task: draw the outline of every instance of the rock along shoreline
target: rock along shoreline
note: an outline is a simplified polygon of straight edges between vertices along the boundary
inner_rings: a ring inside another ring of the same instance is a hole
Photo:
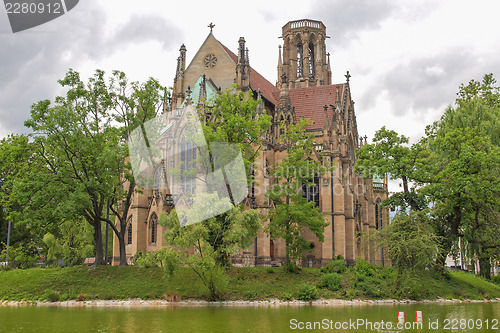
[[[411,304],[433,303],[450,304],[474,303],[495,302],[500,302],[500,298],[488,300],[470,300],[448,299],[439,298],[435,300],[424,300],[420,301],[410,300],[352,300],[330,299],[322,299],[310,302],[300,301],[296,300],[290,301],[282,301],[278,299],[273,299],[262,301],[229,301],[213,302],[202,300],[186,300],[178,301],[156,300],[129,299],[127,300],[96,300],[78,301],[74,300],[66,301],[49,302],[35,301],[31,302],[27,301],[0,301],[0,306],[34,306],[57,307],[88,307],[95,308],[112,307],[135,308],[155,308],[185,306],[226,306],[233,307],[237,306],[264,307],[291,306],[329,306],[333,307],[352,306],[392,305]]]

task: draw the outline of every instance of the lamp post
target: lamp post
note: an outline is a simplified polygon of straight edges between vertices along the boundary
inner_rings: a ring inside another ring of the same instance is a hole
[[[105,263],[107,266],[108,262],[108,242],[109,224],[108,222],[106,223],[105,236],[106,240],[105,245]],[[110,209],[109,200],[108,198],[107,205],[107,218],[109,221],[109,211]]]
[[[6,254],[6,264],[8,267],[9,255],[10,240],[11,226],[11,221],[8,221],[8,232],[7,237]],[[3,207],[4,219],[6,216],[6,209],[7,208]]]

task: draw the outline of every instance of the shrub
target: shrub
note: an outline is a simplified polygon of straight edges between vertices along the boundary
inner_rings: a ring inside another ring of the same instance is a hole
[[[367,261],[359,259],[356,263],[356,265],[354,269],[355,275],[358,280],[361,281],[365,280],[367,277],[372,276],[375,274],[375,267]]]
[[[500,285],[500,275],[495,275],[497,276],[492,276],[491,279],[492,282]]]
[[[299,300],[306,301],[313,301],[318,299],[318,291],[316,287],[306,283],[303,283],[299,288],[297,295],[297,299]]]
[[[336,273],[330,273],[322,275],[320,283],[317,285],[321,288],[326,288],[332,291],[337,291],[340,289],[342,281],[342,277],[340,274]]]
[[[283,292],[280,298],[283,301],[289,301],[293,299],[293,295],[292,294],[287,292]]]
[[[46,290],[42,297],[46,300],[50,302],[55,302],[59,301],[60,297],[59,293],[53,290]]]
[[[300,271],[300,267],[296,264],[292,262],[288,262],[283,266],[286,271],[290,273],[299,273]]]
[[[320,269],[321,273],[338,273],[343,274],[346,270],[346,266],[343,257],[339,255],[337,258],[331,261]]]

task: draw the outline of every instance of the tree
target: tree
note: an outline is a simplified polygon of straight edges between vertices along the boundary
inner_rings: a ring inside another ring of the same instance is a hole
[[[31,117],[25,124],[35,132],[34,143],[37,153],[49,171],[50,175],[43,186],[33,187],[40,191],[45,192],[49,191],[63,193],[64,197],[54,201],[50,195],[48,201],[39,203],[54,209],[67,219],[76,219],[82,217],[93,226],[95,246],[96,265],[103,264],[103,257],[101,227],[102,222],[108,223],[117,236],[120,244],[120,265],[126,265],[124,240],[125,226],[124,221],[130,205],[130,199],[135,187],[127,160],[126,134],[130,133],[131,127],[157,114],[160,95],[163,89],[156,80],[151,79],[143,85],[134,82],[130,88],[123,72],[115,72],[107,85],[104,72],[98,69],[85,85],[77,72],[70,70],[63,79],[59,81],[62,87],[68,88],[65,97],[56,97],[54,105],[48,100],[38,102],[32,106]],[[114,222],[105,216],[107,203],[120,221],[120,230],[115,226]],[[116,207],[121,203],[124,198],[124,209],[121,216]],[[34,186],[35,177],[28,177],[27,186]],[[128,186],[124,191],[123,186],[128,182]]]
[[[150,78],[144,83],[135,82],[129,83],[125,73],[118,71],[113,71],[113,75],[110,81],[109,90],[114,108],[112,118],[120,124],[119,131],[119,136],[120,140],[117,149],[121,150],[121,154],[114,162],[114,174],[115,181],[111,196],[108,200],[108,203],[111,211],[118,220],[119,228],[115,227],[114,222],[106,218],[104,221],[108,223],[112,228],[117,237],[119,244],[120,266],[126,266],[127,264],[125,237],[127,226],[127,221],[133,195],[136,191],[136,180],[132,172],[129,160],[130,154],[128,149],[127,142],[133,130],[138,127],[144,128],[144,124],[148,121],[155,118],[163,111],[164,103],[169,98],[167,89],[163,88],[157,80]]]
[[[428,127],[426,141],[433,156],[433,162],[426,164],[427,171],[432,179],[431,183],[424,187],[423,192],[435,202],[433,211],[439,222],[436,227],[443,237],[445,243],[444,250],[438,261],[443,265],[447,253],[460,237],[468,244],[468,252],[472,258],[478,257],[482,275],[488,278],[490,273],[490,261],[498,256],[498,250],[500,243],[498,219],[499,193],[499,180],[500,138],[498,130],[500,117],[499,88],[494,86],[495,80],[490,74],[485,76],[482,82],[472,80],[467,86],[461,85],[455,108],[449,107],[439,121]]]
[[[74,221],[68,220],[62,222],[59,226],[57,234],[47,233],[43,236],[43,242],[47,248],[46,257],[49,260],[53,260],[64,259],[64,265],[70,265],[80,263],[81,259],[92,256],[94,249],[92,229],[90,225],[84,221]]]
[[[476,128],[465,127],[452,129],[437,135],[431,142],[431,146],[439,157],[439,162],[436,166],[435,182],[427,187],[426,192],[436,201],[436,210],[444,223],[448,232],[449,243],[456,242],[460,236],[470,243],[469,253],[478,257],[482,275],[489,277],[489,263],[493,255],[492,251],[500,246],[500,239],[498,231],[498,212],[500,188],[499,184],[500,174],[499,170],[500,154],[500,148],[492,144],[490,138],[479,134]]]
[[[169,214],[160,214],[160,223],[168,228],[165,237],[171,248],[182,252],[181,261],[194,271],[208,290],[210,299],[215,300],[221,298],[225,279],[222,275],[224,266],[228,261],[228,257],[236,253],[250,245],[261,226],[257,210],[253,209],[245,210],[240,206],[220,216],[213,217],[202,222],[184,226],[178,222],[183,220],[183,216],[178,216],[178,212],[174,210]],[[217,194],[206,194],[202,205],[194,206],[190,213],[203,215],[205,210],[217,205],[225,206],[230,198],[220,200]]]
[[[381,231],[381,246],[383,246],[396,272],[396,289],[400,288],[406,276],[411,275],[418,274],[419,271],[432,266],[438,252],[438,239],[433,232],[429,219],[428,211],[410,212],[412,213],[401,212],[394,218],[388,226]]]
[[[43,187],[49,175],[45,166],[38,158],[34,146],[26,135],[11,135],[0,141],[0,228],[1,242],[5,244],[7,237],[8,220],[11,222],[11,246],[27,246],[31,244],[38,246],[43,246],[41,237],[47,232],[53,232],[56,227],[51,223],[47,223],[55,218],[57,211],[44,206],[37,205],[38,209],[25,214],[27,207],[31,207],[42,198],[33,188],[23,186],[27,183],[28,178],[32,177],[36,187]],[[46,191],[44,200],[61,196],[61,193],[52,193]],[[37,251],[32,251],[35,256]]]
[[[281,125],[284,132],[280,138],[280,142],[286,151],[286,156],[282,161],[271,173],[275,183],[266,195],[272,200],[274,206],[269,213],[269,222],[266,228],[271,237],[279,237],[284,239],[286,244],[286,264],[290,265],[293,260],[300,259],[304,252],[311,252],[310,242],[306,241],[302,236],[303,229],[307,228],[317,237],[320,242],[324,241],[323,231],[328,224],[324,219],[323,215],[319,212],[314,201],[308,201],[303,194],[303,188],[313,187],[315,191],[320,191],[319,187],[315,187],[314,178],[320,179],[323,174],[331,169],[327,166],[323,166],[321,159],[317,160],[311,158],[315,152],[315,147],[313,137],[306,133],[307,119],[301,119],[295,124]]]
[[[422,155],[426,155],[422,145],[418,144],[409,147],[409,138],[394,131],[386,129],[385,126],[376,132],[372,144],[364,144],[358,152],[358,158],[355,164],[355,170],[362,173],[366,177],[371,177],[374,175],[384,178],[387,173],[391,179],[401,179],[403,187],[403,192],[399,192],[392,194],[385,203],[386,205],[399,206],[404,208],[409,206],[412,211],[422,210],[425,206],[425,202],[422,196],[419,195],[414,186],[410,187],[412,181],[423,178],[419,175]]]
[[[223,152],[218,148],[217,155],[219,165],[225,165],[234,158],[235,150],[241,151],[245,168],[248,186],[255,182],[251,171],[255,161],[262,147],[262,138],[270,128],[272,116],[266,114],[261,104],[262,100],[255,100],[251,91],[246,92],[228,90],[219,94],[212,101],[207,101],[199,110],[199,117],[205,120],[202,126],[204,137],[209,146],[209,160],[212,164],[211,169],[215,167],[213,163],[214,143],[230,143],[234,149],[224,148]],[[257,216],[259,211],[254,209],[244,211],[240,207],[226,212],[205,223],[208,230],[207,241],[212,244],[217,264],[225,266],[229,265],[229,255],[234,254],[236,249],[255,237],[260,226]],[[233,233],[241,226],[240,222],[245,222],[245,227],[238,232],[246,234],[237,236]],[[233,204],[233,194],[231,188],[226,181],[226,189]],[[229,175],[225,175],[226,180]]]

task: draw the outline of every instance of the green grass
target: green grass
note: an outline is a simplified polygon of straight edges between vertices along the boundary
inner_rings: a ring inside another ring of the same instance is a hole
[[[0,271],[0,299],[17,301],[21,300],[30,301],[53,299],[65,300],[124,299],[132,298],[151,299],[204,299],[207,295],[205,289],[198,278],[190,268],[179,268],[172,277],[168,277],[161,268],[119,267],[101,267],[91,270],[84,266],[66,268],[53,268]],[[327,288],[317,288],[319,298],[370,299],[405,298],[422,299],[450,298],[469,299],[500,298],[500,287],[475,275],[461,272],[450,272],[444,276],[430,271],[423,272],[409,284],[408,295],[394,289],[394,275],[391,269],[376,267],[369,270],[357,270],[352,267],[342,274],[342,282],[340,290],[332,291]],[[282,268],[267,267],[243,268],[232,267],[225,272],[229,283],[223,293],[225,300],[266,300],[276,298],[285,300],[297,298],[301,285],[320,286],[322,272],[318,269],[303,268],[299,273],[290,273]]]

